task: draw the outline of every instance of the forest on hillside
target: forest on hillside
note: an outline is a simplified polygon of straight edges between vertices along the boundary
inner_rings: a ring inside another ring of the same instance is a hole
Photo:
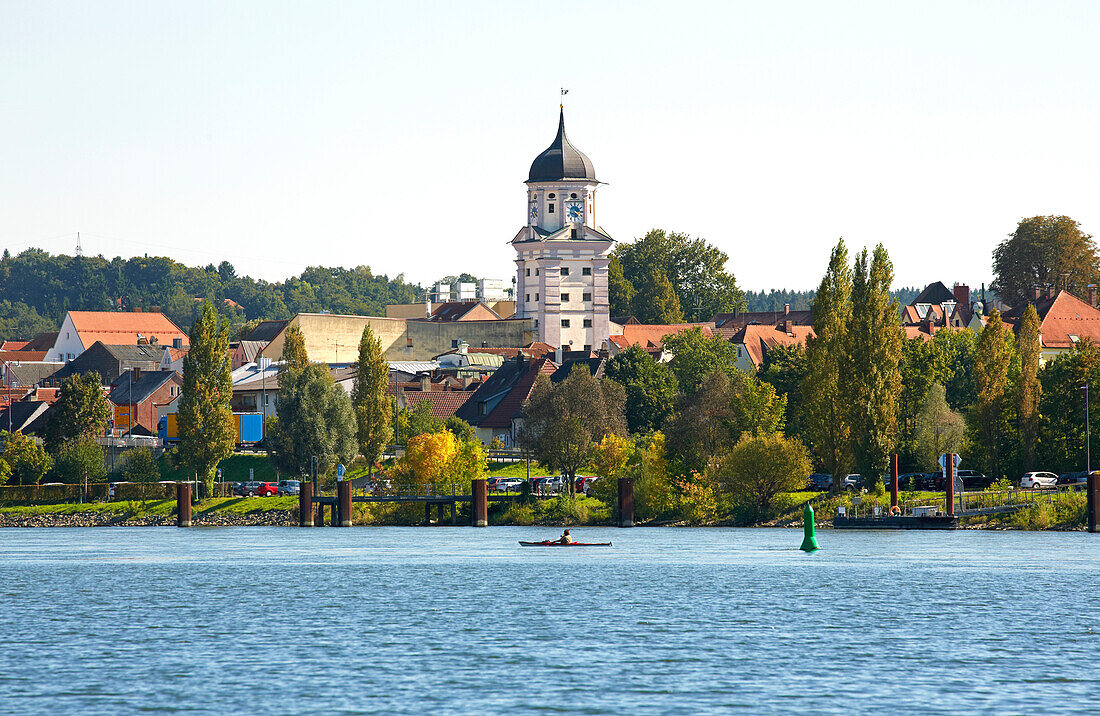
[[[235,329],[252,320],[288,318],[300,312],[328,312],[361,315],[385,315],[386,304],[422,302],[425,293],[421,286],[405,282],[403,273],[392,278],[374,274],[369,267],[342,268],[310,267],[285,281],[272,283],[237,274],[232,264],[224,260],[219,266],[189,267],[166,257],[105,258],[101,256],[52,255],[39,249],[28,249],[13,257],[6,249],[0,262],[0,340],[28,338],[42,331],[55,330],[68,310],[160,310],[185,329],[191,325],[204,299],[212,300],[223,317],[229,319]]]

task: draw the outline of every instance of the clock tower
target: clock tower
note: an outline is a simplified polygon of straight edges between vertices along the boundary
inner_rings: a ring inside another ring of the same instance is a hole
[[[511,242],[517,253],[516,317],[533,319],[538,340],[567,351],[599,350],[609,338],[608,262],[614,240],[596,224],[596,189],[601,183],[596,178],[592,162],[570,143],[565,131],[563,108],[554,142],[532,162],[527,182],[527,223]]]

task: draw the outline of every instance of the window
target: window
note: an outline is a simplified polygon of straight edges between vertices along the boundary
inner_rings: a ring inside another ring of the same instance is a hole
[[[413,340],[411,336],[407,336],[407,340],[406,345],[409,348],[413,347]]]
[[[534,328],[538,328],[539,321],[537,320],[539,319],[534,319]]]
[[[483,340],[481,344],[481,347],[485,348],[488,347],[488,342]]]
[[[563,353],[567,353],[571,351],[570,345],[566,344],[561,345],[561,349]]]
[[[483,416],[487,414],[487,403],[484,401],[479,401],[478,406],[478,415]]]
[[[535,295],[535,302],[538,302],[540,299],[540,295],[541,294],[537,293]]]
[[[539,274],[539,270],[537,267],[535,270],[535,276],[538,276]]]
[[[554,199],[556,198],[556,194],[555,193],[551,193],[547,195],[549,199]]]
[[[585,267],[583,268],[582,269],[582,275],[587,276],[591,275],[591,268],[589,267]]]
[[[591,352],[592,346],[589,344],[585,344],[583,348],[584,352]]]
[[[451,343],[452,347],[453,348],[457,348],[460,342],[456,339],[452,339]]]
[[[567,293],[562,293],[561,296],[561,303],[565,303],[569,302],[569,294]]]
[[[568,276],[569,274],[569,268],[567,267],[561,267],[560,272],[562,276]]]
[[[526,302],[530,302],[531,300],[530,294],[529,293],[525,295],[525,300]]]
[[[1073,334],[1069,334],[1069,337],[1072,343],[1078,343],[1080,339],[1078,335]]]
[[[527,268],[525,271],[525,276],[529,276],[528,277],[531,275],[530,268]]]
[[[592,326],[592,320],[590,319],[584,319],[583,322],[583,327],[587,328],[591,328]]]
[[[578,234],[577,229],[573,228],[570,233],[571,238],[574,239],[578,238]]]
[[[555,213],[555,205],[556,204],[552,203],[548,205],[548,209],[546,213],[551,214]]]
[[[588,292],[586,292],[582,294],[582,300],[586,302],[588,302],[592,300],[592,294]]]
[[[571,193],[570,196],[571,199],[575,199],[577,198],[577,194],[575,193]]]
[[[562,319],[561,322],[561,326],[564,328],[569,328],[570,326],[570,319]]]

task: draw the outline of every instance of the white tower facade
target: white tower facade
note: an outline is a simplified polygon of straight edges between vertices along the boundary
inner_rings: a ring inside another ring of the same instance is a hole
[[[596,224],[596,191],[599,185],[591,161],[571,144],[566,136],[562,110],[558,131],[553,143],[533,161],[527,182],[527,224],[511,241],[517,253],[516,317],[533,319],[539,340],[566,351],[599,350],[610,337],[608,286],[608,258],[615,241]]]

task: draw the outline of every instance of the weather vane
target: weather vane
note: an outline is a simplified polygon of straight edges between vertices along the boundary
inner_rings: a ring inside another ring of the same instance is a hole
[[[564,96],[568,94],[569,90],[564,88],[560,88],[560,93],[562,98],[564,98]],[[564,107],[564,99],[561,100],[560,108],[563,109]]]

